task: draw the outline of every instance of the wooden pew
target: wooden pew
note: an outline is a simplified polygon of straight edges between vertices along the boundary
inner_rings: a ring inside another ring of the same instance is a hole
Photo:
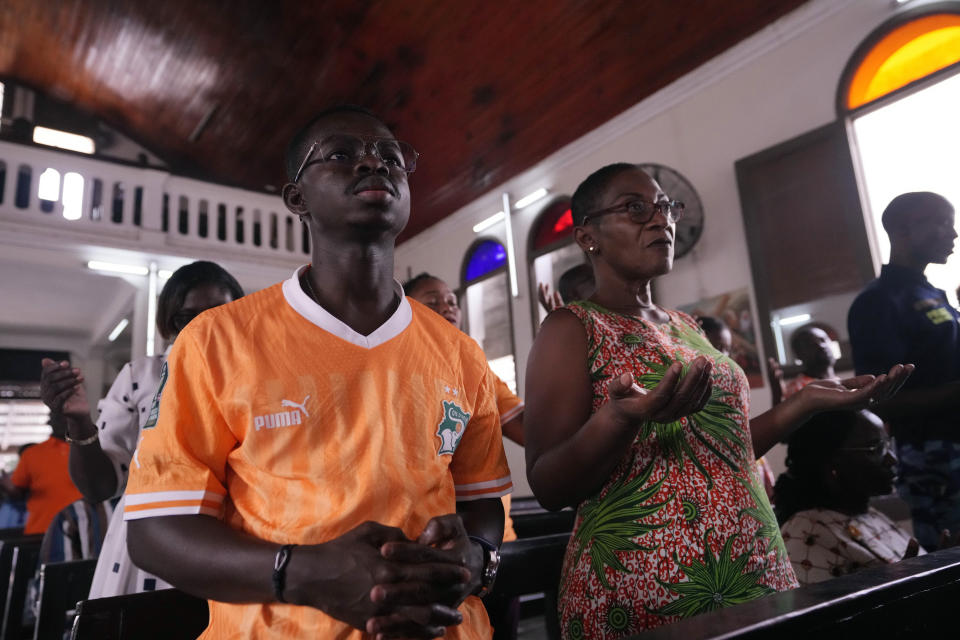
[[[10,580],[14,548],[19,544],[23,542],[32,542],[39,545],[42,539],[42,535],[21,536],[19,537],[4,539],[0,538],[0,615],[2,615],[2,611],[5,606]],[[2,621],[0,621],[0,628],[2,628]]]
[[[36,571],[40,550],[42,536],[37,535],[3,541],[3,547],[10,546],[11,552],[2,621],[0,625],[0,640],[20,640],[24,634],[23,615],[29,581],[33,578]],[[0,572],[5,568],[0,566]]]
[[[174,589],[167,589],[157,591],[89,600],[78,602],[71,640],[194,640],[207,627],[209,615],[206,601]]]
[[[959,637],[955,606],[960,599],[960,546],[892,564],[865,570],[857,573],[693,617],[636,636],[638,640],[753,640],[771,638],[786,640],[818,638],[867,638],[904,640]]]
[[[491,597],[495,595],[507,598],[543,593],[543,615],[548,636],[551,640],[560,637],[557,616],[557,592],[563,559],[570,533],[557,533],[533,538],[522,538],[515,541],[504,543],[501,548],[501,564]]]
[[[78,602],[87,598],[97,562],[96,558],[45,564],[40,567],[39,593],[36,624],[33,635],[34,640],[62,640],[64,633],[72,627],[72,614],[75,610]]]

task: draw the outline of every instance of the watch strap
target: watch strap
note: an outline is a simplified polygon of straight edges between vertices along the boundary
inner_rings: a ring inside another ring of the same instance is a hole
[[[473,595],[483,598],[491,591],[498,571],[500,560],[499,546],[484,538],[470,535],[468,538],[479,545],[482,549],[484,553],[484,563],[481,575],[481,583],[478,589]]]
[[[277,600],[282,603],[286,603],[284,596],[286,577],[286,570],[292,555],[292,549],[298,545],[292,544],[286,544],[281,546],[276,555],[272,577],[273,582],[274,594]]]

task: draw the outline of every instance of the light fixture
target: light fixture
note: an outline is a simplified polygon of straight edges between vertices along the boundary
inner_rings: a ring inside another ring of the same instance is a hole
[[[505,213],[502,211],[498,211],[497,213],[489,217],[474,225],[472,229],[474,233],[478,233],[487,229],[488,228],[505,219]]]
[[[120,321],[108,336],[108,342],[114,342],[128,325],[130,321],[126,318],[120,319]]]
[[[168,270],[158,270],[157,275],[160,281],[165,281],[169,279],[172,275],[174,271]]]
[[[87,267],[93,270],[120,274],[146,276],[150,270],[146,267],[133,265],[113,263],[92,260],[87,262]]]
[[[33,133],[33,141],[36,143],[89,154],[94,153],[95,149],[94,142],[91,138],[84,136],[63,131],[52,129],[40,126],[35,126]]]
[[[548,190],[545,188],[539,188],[533,192],[519,199],[515,204],[515,208],[520,209],[524,208],[543,198],[548,194]]]
[[[778,322],[781,327],[799,324],[809,321],[811,319],[811,315],[806,313],[793,316],[786,317],[779,320]]]

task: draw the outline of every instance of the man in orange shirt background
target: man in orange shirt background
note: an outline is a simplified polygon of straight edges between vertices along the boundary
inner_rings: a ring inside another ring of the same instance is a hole
[[[45,441],[32,446],[24,452],[12,474],[0,476],[0,488],[10,497],[14,499],[26,496],[27,518],[24,527],[24,534],[43,534],[60,510],[83,497],[70,479],[68,467],[70,446],[65,440],[66,422],[62,415],[52,412],[49,419],[52,435]]]
[[[358,107],[340,107],[321,113],[296,136],[288,149],[284,203],[309,226],[313,259],[284,282],[199,315],[180,335],[171,350],[158,395],[133,460],[125,507],[130,555],[136,564],[184,590],[210,600],[210,623],[202,638],[430,638],[489,639],[491,628],[479,598],[493,583],[504,525],[500,497],[511,490],[491,376],[481,349],[474,342],[424,306],[409,302],[393,276],[394,242],[410,216],[409,176],[418,157],[411,146],[397,141],[382,121]]]

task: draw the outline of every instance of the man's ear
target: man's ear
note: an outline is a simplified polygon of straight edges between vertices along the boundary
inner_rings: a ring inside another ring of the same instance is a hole
[[[298,184],[291,183],[286,183],[282,190],[282,197],[285,205],[292,213],[301,217],[301,218],[310,214],[302,191]]]

